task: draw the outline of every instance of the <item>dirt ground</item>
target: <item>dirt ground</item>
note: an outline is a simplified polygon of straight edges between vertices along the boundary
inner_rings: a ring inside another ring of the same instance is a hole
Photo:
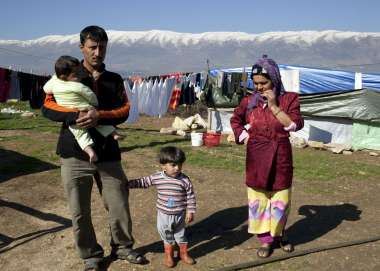
[[[8,175],[0,173],[0,271],[41,271],[54,270],[61,271],[82,270],[82,263],[74,248],[70,221],[57,164],[37,163],[35,169],[29,173]],[[196,167],[185,165],[184,171],[192,178],[196,192],[198,208],[195,221],[187,228],[191,243],[190,254],[196,258],[197,263],[193,266],[185,266],[180,261],[173,270],[217,270],[223,267],[257,259],[256,249],[259,245],[255,237],[247,234],[247,223],[246,190],[243,180],[243,173],[239,174],[222,170],[200,170]],[[298,251],[344,242],[380,236],[380,199],[378,195],[380,188],[380,176],[378,182],[361,182],[359,188],[357,180],[348,179],[328,187],[332,192],[319,194],[307,192],[307,183],[294,181],[292,208],[287,228],[289,236]],[[155,189],[130,191],[130,205],[133,222],[133,231],[136,241],[135,247],[147,257],[149,264],[142,266],[132,265],[122,261],[109,262],[107,270],[113,271],[136,270],[167,270],[162,265],[163,250],[156,228]],[[245,270],[380,270],[380,241],[360,245],[325,251]],[[154,163],[155,152],[147,147],[143,149],[135,149],[123,153],[123,164],[129,178],[150,174],[159,168]],[[107,256],[109,253],[109,234],[106,215],[101,199],[94,186],[92,203],[93,221],[99,242],[104,248]],[[15,159],[15,163],[25,161],[22,151],[15,152],[14,141],[0,141],[0,162],[4,159]],[[49,143],[53,143],[57,140],[55,135],[13,130],[9,132],[0,131],[0,138],[14,135],[30,137],[31,149],[33,140],[44,140]],[[151,125],[157,128],[170,126],[171,119],[147,119],[143,122],[151,121]],[[276,249],[273,256],[285,254],[281,250]],[[362,154],[354,153],[359,160]],[[320,183],[321,187],[326,188],[326,184]]]

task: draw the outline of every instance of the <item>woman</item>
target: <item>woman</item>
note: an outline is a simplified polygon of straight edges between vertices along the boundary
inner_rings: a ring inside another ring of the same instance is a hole
[[[291,253],[294,249],[284,236],[284,230],[290,208],[290,201],[293,170],[291,145],[289,139],[289,131],[295,131],[303,128],[303,119],[300,113],[298,94],[285,91],[281,80],[279,68],[273,60],[263,56],[252,68],[251,78],[254,84],[254,90],[253,94],[244,98],[235,110],[230,120],[237,144],[247,144],[246,169],[246,184],[248,188],[249,223],[248,232],[258,235],[261,245],[256,255],[263,258],[270,256],[273,250],[275,241],[278,241],[283,250]]]

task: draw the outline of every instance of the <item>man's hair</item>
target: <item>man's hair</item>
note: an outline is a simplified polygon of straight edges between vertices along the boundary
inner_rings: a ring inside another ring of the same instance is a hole
[[[75,68],[79,66],[80,65],[80,61],[77,58],[65,55],[64,56],[60,56],[57,60],[55,64],[55,72],[57,77],[60,78],[65,78],[74,72]]]
[[[87,39],[90,39],[96,42],[100,42],[103,41],[108,42],[108,37],[106,31],[102,28],[101,27],[92,25],[93,26],[88,26],[83,29],[80,33],[80,42],[83,46]]]
[[[176,147],[172,146],[169,146],[161,148],[159,153],[158,158],[160,164],[165,164],[170,163],[181,164],[185,162],[186,158],[185,153],[180,149]]]

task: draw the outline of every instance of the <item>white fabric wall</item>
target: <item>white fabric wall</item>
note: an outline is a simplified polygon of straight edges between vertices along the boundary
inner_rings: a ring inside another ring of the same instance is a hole
[[[299,93],[300,91],[300,75],[299,70],[280,70],[281,77],[285,90],[289,92],[294,92]]]
[[[231,119],[233,109],[220,109],[216,110],[209,108],[209,122],[210,128],[211,130],[220,132],[225,133],[232,133],[232,130],[230,124],[230,117]]]
[[[306,140],[319,141],[325,143],[352,144],[352,133],[353,121],[346,119],[340,119],[336,118],[332,119],[323,118],[313,119],[309,119],[305,118],[304,123],[304,128],[297,132],[293,132],[292,135],[303,138]]]
[[[328,118],[309,119],[305,118],[304,123],[304,128],[299,131],[292,133],[295,136],[303,138],[306,140],[319,141],[325,143],[352,144],[352,130],[353,124],[352,120],[335,118],[334,119]],[[210,129],[214,131],[218,131],[224,133],[233,133],[230,125],[230,118],[231,118],[233,109],[218,109],[220,110],[209,109],[209,121]]]
[[[361,89],[363,88],[362,79],[362,73],[356,72],[355,75],[355,89]]]

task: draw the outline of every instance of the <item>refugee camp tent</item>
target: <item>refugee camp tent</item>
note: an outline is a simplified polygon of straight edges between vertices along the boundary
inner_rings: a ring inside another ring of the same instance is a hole
[[[334,92],[341,91],[349,91],[354,89],[369,88],[375,90],[380,91],[380,74],[343,71],[327,69],[321,69],[309,67],[290,65],[279,64],[280,71],[283,83],[286,90],[296,92],[303,94],[312,93]],[[241,73],[246,72],[248,73],[248,78],[250,78],[251,67],[243,67],[241,68],[211,69],[209,73],[211,76],[215,76],[220,72],[226,72],[228,73],[237,72]],[[248,88],[252,88],[252,81],[248,79],[247,86]]]
[[[339,71],[284,65],[279,65],[282,78],[286,90],[300,93],[301,112],[305,119],[305,128],[293,134],[304,139],[328,143],[350,144],[355,149],[371,149],[380,150],[380,74],[364,74],[352,72]],[[225,133],[231,133],[229,121],[232,114],[233,108],[209,108],[209,128]],[[247,66],[246,68],[214,70],[209,74],[214,75],[220,72],[238,72],[251,71]],[[248,89],[252,82],[247,82]]]
[[[362,89],[342,92],[332,92],[313,94],[300,95],[301,112],[305,119],[305,127],[299,131],[294,133],[295,136],[301,137],[307,140],[319,141],[325,143],[331,143],[350,144],[353,149],[373,149],[380,150],[380,92],[372,89]]]

